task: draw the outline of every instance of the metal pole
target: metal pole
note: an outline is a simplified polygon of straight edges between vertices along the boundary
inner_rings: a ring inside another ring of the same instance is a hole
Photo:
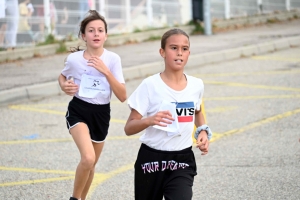
[[[100,1],[99,6],[100,14],[105,17],[105,13],[106,15],[105,10],[105,0],[98,0]]]
[[[211,19],[210,4],[210,0],[203,0],[204,4],[203,6],[204,12],[204,23],[205,35],[212,35],[212,30]]]
[[[225,19],[230,19],[230,0],[225,0],[224,2],[225,6],[224,4],[225,10]]]
[[[286,0],[285,2],[286,4],[286,10],[289,11],[290,11],[290,0]]]
[[[262,14],[263,13],[263,9],[262,0],[257,0],[258,12],[260,14]]]
[[[146,4],[147,8],[147,12],[148,24],[149,27],[152,27],[153,23],[153,13],[152,4],[152,0],[147,0],[147,6]]]
[[[126,6],[125,4],[126,8],[126,23],[127,27],[130,25],[131,21],[131,1],[130,0],[126,0]]]
[[[44,20],[45,26],[47,30],[46,31],[47,35],[51,33],[51,27],[50,12],[50,2],[51,1],[47,0],[42,1],[44,2]]]
[[[91,0],[91,8],[89,9],[94,10],[95,10],[95,2],[96,4],[95,0]]]

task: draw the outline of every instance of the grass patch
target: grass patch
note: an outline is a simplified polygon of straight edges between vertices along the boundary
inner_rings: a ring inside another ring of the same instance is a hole
[[[161,36],[151,36],[147,39],[143,41],[154,41],[162,39],[161,38]]]

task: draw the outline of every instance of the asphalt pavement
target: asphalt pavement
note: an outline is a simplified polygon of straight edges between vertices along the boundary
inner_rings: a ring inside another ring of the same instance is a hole
[[[264,199],[277,200],[281,199],[298,200],[300,196],[300,148],[299,137],[300,106],[299,102],[300,94],[300,48],[294,48],[273,53],[194,68],[186,70],[188,74],[202,78],[205,85],[204,103],[207,121],[214,133],[209,154],[205,156],[201,156],[199,151],[194,148],[198,169],[198,174],[195,178],[193,199],[207,199],[211,200],[220,199]],[[68,199],[72,191],[74,174],[79,158],[79,153],[67,130],[64,116],[70,96],[60,95],[37,101],[29,101],[0,108],[0,199],[26,200],[41,199],[52,199],[59,200]],[[107,141],[100,159],[96,167],[96,175],[90,193],[89,199],[96,200],[102,199],[109,200],[129,200],[134,199],[133,186],[134,173],[133,166],[140,143],[137,136],[126,137],[123,128],[129,113],[127,103],[119,103],[114,96],[112,102],[112,118]],[[129,94],[135,89],[142,79],[137,79],[127,82],[126,86]]]
[[[186,69],[186,73],[201,78],[204,82],[205,88],[204,99],[206,119],[214,134],[208,155],[202,156],[200,152],[194,148],[198,174],[195,178],[193,190],[195,200],[204,199],[210,200],[221,199],[262,199],[279,200],[283,199],[296,200],[300,199],[300,129],[300,47],[260,55]],[[68,199],[72,192],[74,174],[79,158],[79,153],[67,130],[64,115],[70,97],[66,95],[56,95],[51,97],[4,106],[0,108],[0,199],[19,200],[51,199],[59,200]],[[119,103],[113,95],[111,107],[112,117],[108,137],[103,152],[97,165],[95,178],[89,194],[89,200],[129,200],[134,199],[133,183],[134,175],[133,167],[140,144],[138,135],[127,137],[123,129],[129,113],[127,103]],[[298,35],[297,20],[290,23],[276,24],[223,33],[209,37],[201,36],[191,36],[192,53],[196,51],[212,51],[216,49],[238,47],[251,41],[251,35],[264,41],[275,37],[286,37]],[[11,73],[19,73],[20,80],[27,80],[22,84],[30,84],[55,80],[63,65],[56,67],[55,62],[61,63],[66,54],[32,59],[5,64],[14,69]],[[127,55],[136,52],[131,61],[132,65],[136,65],[133,58],[143,61],[142,56],[138,56],[138,45],[143,53],[150,52],[144,56],[145,60],[157,61],[159,57],[154,57],[154,53],[158,53],[159,41],[114,47],[115,53],[119,48],[124,68],[132,66],[126,64]],[[142,80],[141,78],[127,81],[126,86],[129,96]],[[48,79],[31,75],[47,71],[52,66]],[[39,63],[40,71],[35,71],[34,63]],[[196,43],[197,38],[203,42],[203,49],[200,42]],[[191,64],[197,64],[197,60],[193,59]],[[16,63],[24,64],[17,68]]]

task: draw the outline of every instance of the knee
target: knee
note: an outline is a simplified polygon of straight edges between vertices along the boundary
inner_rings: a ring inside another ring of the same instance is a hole
[[[85,169],[92,170],[94,168],[95,164],[95,155],[85,155],[83,156],[82,156],[81,160],[81,164]]]

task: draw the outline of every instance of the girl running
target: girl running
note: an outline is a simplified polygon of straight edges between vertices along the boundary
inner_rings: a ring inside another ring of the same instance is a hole
[[[163,72],[156,74],[145,79],[132,94],[127,101],[131,111],[124,129],[127,135],[132,135],[145,130],[145,133],[140,137],[141,145],[135,165],[135,200],[157,200],[161,199],[170,200],[192,200],[192,188],[196,171],[196,164],[192,147],[193,142],[191,135],[195,125],[198,127],[195,136],[197,143],[197,147],[201,150],[203,155],[208,153],[209,140],[211,136],[211,132],[209,128],[205,123],[204,117],[201,111],[200,106],[202,102],[204,87],[202,80],[188,75],[183,72],[190,53],[190,47],[189,36],[183,31],[179,29],[173,29],[168,31],[162,36],[161,43],[160,54],[163,58],[165,63],[165,68]]]
[[[107,24],[104,18],[95,10],[90,10],[86,18],[82,20],[80,27],[79,35],[86,43],[86,50],[73,52],[67,57],[64,68],[59,76],[58,80],[61,88],[65,93],[74,97],[69,103],[68,109],[66,116],[67,127],[75,142],[80,152],[81,158],[76,170],[73,193],[70,200],[85,200],[94,176],[95,166],[101,154],[108,131],[110,118],[110,102],[112,91],[122,103],[126,100],[126,92],[125,83],[122,71],[121,60],[117,54],[107,50],[102,46],[107,38]]]

